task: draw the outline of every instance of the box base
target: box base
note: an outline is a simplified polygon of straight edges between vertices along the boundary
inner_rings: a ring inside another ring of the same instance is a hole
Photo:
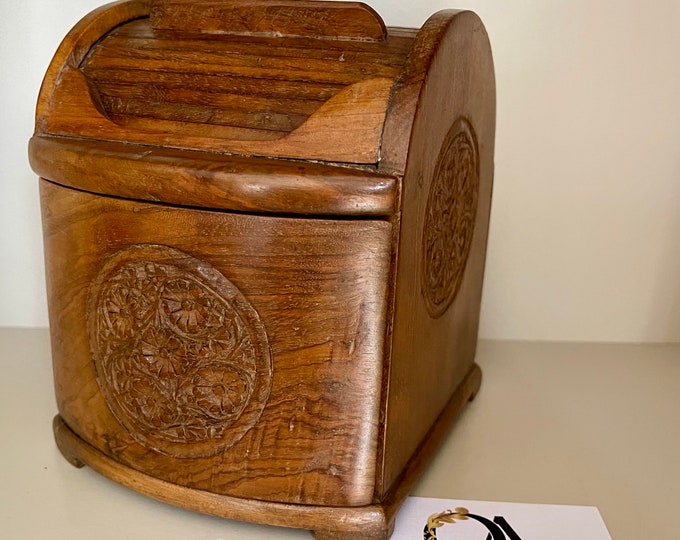
[[[118,462],[107,456],[76,435],[58,414],[54,419],[53,426],[57,446],[67,461],[78,468],[87,465],[99,473],[118,483],[161,501],[203,513],[229,519],[263,524],[313,530],[317,540],[387,540],[392,532],[397,512],[426,464],[467,402],[475,397],[481,382],[481,369],[474,363],[466,377],[458,387],[419,448],[390,491],[383,500],[367,506],[357,507],[335,507],[289,504],[231,497],[180,486],[152,477]]]

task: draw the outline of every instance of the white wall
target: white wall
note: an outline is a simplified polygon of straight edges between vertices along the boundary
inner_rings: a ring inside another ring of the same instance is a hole
[[[420,0],[372,0],[372,4],[391,25],[419,26],[432,12],[449,7],[473,8],[484,19],[492,41],[497,72],[498,118],[495,191],[480,335],[487,338],[595,341],[680,341],[680,0],[589,0]],[[97,0],[0,0],[2,128],[0,150],[0,277],[0,326],[43,326],[47,324],[36,181],[26,162],[26,143],[32,131],[32,115],[40,79],[61,37],[83,14],[101,3]]]

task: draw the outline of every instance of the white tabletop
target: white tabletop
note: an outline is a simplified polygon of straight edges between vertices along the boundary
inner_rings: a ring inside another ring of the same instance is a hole
[[[482,341],[476,358],[484,373],[481,392],[467,408],[413,492],[413,496],[598,506],[614,540],[680,539],[680,523],[677,518],[680,501],[680,345],[601,345],[499,342]],[[52,440],[51,422],[56,410],[52,386],[48,330],[0,329],[0,432],[0,538],[15,539],[85,540],[158,539],[226,540],[247,538],[280,539],[310,539],[310,532],[250,525],[200,515],[151,500],[105,479],[87,468],[76,470],[61,457]]]

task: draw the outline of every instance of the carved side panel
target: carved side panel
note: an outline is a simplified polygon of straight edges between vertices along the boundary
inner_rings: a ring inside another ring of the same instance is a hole
[[[462,117],[455,121],[446,137],[437,161],[426,208],[422,246],[421,288],[429,314],[434,318],[440,317],[448,309],[456,295],[460,286],[471,247],[477,210],[479,187],[479,156],[477,142],[472,126],[466,119]]]
[[[108,259],[90,288],[88,312],[89,338],[99,386],[111,412],[139,443],[160,453],[181,458],[214,455],[232,446],[257,422],[268,398],[271,384],[272,367],[266,332],[258,314],[237,288],[220,273],[209,265],[175,249],[158,245],[138,245],[121,250]]]

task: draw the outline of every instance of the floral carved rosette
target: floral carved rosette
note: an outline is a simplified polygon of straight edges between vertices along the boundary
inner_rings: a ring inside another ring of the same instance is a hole
[[[466,119],[460,117],[452,126],[445,139],[436,164],[426,207],[422,246],[421,288],[428,311],[433,318],[440,317],[450,306],[460,287],[471,247],[477,212],[479,185],[479,161],[477,143],[472,127]]]
[[[89,337],[99,386],[112,413],[139,443],[158,452],[177,457],[196,457],[213,455],[232,446],[257,422],[269,395],[272,367],[265,328],[255,310],[237,288],[220,273],[209,265],[173,248],[155,245],[138,245],[121,250],[107,260],[91,287],[88,308]]]

